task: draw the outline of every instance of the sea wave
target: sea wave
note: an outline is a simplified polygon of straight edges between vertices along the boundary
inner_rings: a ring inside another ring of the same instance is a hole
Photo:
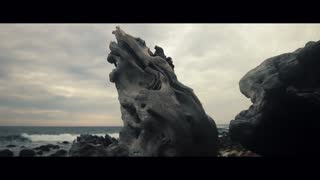
[[[20,141],[27,142],[25,141],[38,142],[58,142],[67,141],[71,142],[77,138],[81,134],[67,134],[69,133],[61,134],[31,134],[23,133],[20,135],[14,135],[4,136],[0,136],[0,141]],[[117,139],[119,138],[119,133],[107,133],[112,137],[113,137]],[[91,135],[101,136],[105,137],[105,134],[93,134]]]
[[[21,142],[27,142],[30,141],[28,142],[32,141],[28,138],[24,137],[21,135],[8,135],[6,136],[0,136],[0,142],[16,142],[14,141]]]
[[[59,134],[55,135],[47,134],[32,134],[30,135],[26,133],[22,133],[21,136],[31,140],[33,142],[40,142],[47,141],[52,142],[69,141],[73,141],[79,135],[67,134]]]

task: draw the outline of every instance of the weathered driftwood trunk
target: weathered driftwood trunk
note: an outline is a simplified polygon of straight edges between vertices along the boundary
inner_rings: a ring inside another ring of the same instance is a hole
[[[174,72],[171,58],[166,58],[161,47],[156,47],[156,52],[152,53],[142,39],[133,37],[118,27],[113,33],[118,42],[111,42],[109,47],[111,51],[108,57],[109,62],[115,64],[116,68],[110,73],[110,81],[115,83],[118,94],[124,127],[120,133],[119,144],[126,147],[129,153],[128,156],[216,156],[218,148],[217,145],[217,129],[215,123],[205,112],[199,100],[193,92],[193,90],[179,82]]]

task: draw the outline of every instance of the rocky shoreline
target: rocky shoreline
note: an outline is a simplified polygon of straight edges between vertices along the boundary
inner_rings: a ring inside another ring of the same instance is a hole
[[[64,157],[68,156],[68,151],[60,146],[59,145],[51,144],[42,145],[34,148],[30,148],[23,146],[19,147],[16,145],[12,144],[5,146],[8,148],[6,149],[0,150],[0,157]],[[14,153],[13,148],[18,148],[20,149],[18,154],[16,156]],[[59,143],[61,144],[70,144],[70,142],[64,141],[62,142]]]
[[[33,148],[20,147],[20,151],[17,156],[12,152],[12,148],[17,148],[17,146],[13,144],[7,145],[7,149],[0,150],[0,157],[129,157],[129,152],[127,148],[120,144],[118,140],[108,135],[104,137],[93,135],[81,135],[75,140],[71,143],[67,141],[60,142],[60,144],[70,144],[71,146],[69,150],[63,149],[58,145],[50,144],[43,145]],[[260,156],[248,150],[243,147],[238,143],[232,141],[229,135],[228,131],[222,130],[224,131],[219,132],[219,146],[218,157],[258,157]]]
[[[261,156],[245,148],[239,143],[232,141],[231,136],[230,138],[229,132],[223,132],[219,134],[219,150],[218,157],[259,157]]]
[[[320,111],[320,42],[308,42],[304,47],[291,52],[268,58],[255,68],[251,70],[240,80],[239,85],[241,93],[251,100],[253,104],[246,110],[241,111],[229,124],[229,129],[219,130],[214,121],[205,111],[200,101],[191,89],[180,82],[175,73],[172,59],[166,56],[162,48],[156,45],[154,53],[146,45],[145,41],[140,38],[134,37],[126,33],[118,26],[114,32],[117,42],[112,41],[109,46],[110,52],[107,59],[109,63],[114,64],[115,68],[109,74],[110,82],[114,83],[117,91],[123,125],[118,140],[107,135],[103,137],[92,135],[81,135],[76,138],[68,150],[60,149],[60,145],[47,144],[32,149],[22,148],[18,156],[25,157],[43,156],[66,157],[99,157],[103,156],[110,157],[120,156],[133,157],[181,157],[196,156],[219,157],[243,157],[294,156],[304,154],[315,154],[320,151],[319,147],[306,148],[318,140],[320,123],[318,115]],[[7,149],[0,151],[0,156],[13,157],[14,153],[9,148],[15,148],[15,145],[8,145]]]

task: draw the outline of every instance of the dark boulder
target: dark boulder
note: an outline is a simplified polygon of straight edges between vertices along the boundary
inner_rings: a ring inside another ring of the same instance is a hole
[[[67,155],[68,153],[66,150],[62,149],[60,150],[59,150],[51,155],[49,156],[54,157],[63,157]]]
[[[69,144],[71,143],[67,141],[63,141],[62,144]]]
[[[49,144],[45,145],[42,145],[38,147],[34,148],[34,150],[36,150],[44,152],[48,152],[52,149],[57,149],[61,148],[57,145]]]
[[[50,150],[50,148],[45,146],[42,146],[34,148],[34,150],[37,150],[43,152],[49,152]]]
[[[5,146],[8,148],[12,148],[17,146],[15,145],[10,144],[10,145]]]
[[[20,151],[19,156],[22,157],[34,157],[36,154],[34,150],[30,149],[24,149]]]
[[[1,150],[0,153],[0,157],[13,157],[14,156],[13,152],[8,149],[4,149],[6,150]]]
[[[51,145],[50,147],[53,149],[60,149],[59,145]]]
[[[320,113],[320,41],[316,42],[308,42],[304,48],[298,49],[292,53],[288,53],[273,57],[266,60],[257,67],[247,73],[239,82],[241,92],[253,102],[249,109],[241,112],[230,123],[230,134],[233,140],[238,141],[245,147],[255,152],[264,156],[279,156],[312,155],[317,154],[320,150],[319,146],[315,145],[320,137],[319,133],[320,129],[320,121],[319,117]]]
[[[114,138],[107,134],[106,134],[104,138],[105,144],[106,145],[108,146],[109,145],[113,143],[117,143],[118,141]]]

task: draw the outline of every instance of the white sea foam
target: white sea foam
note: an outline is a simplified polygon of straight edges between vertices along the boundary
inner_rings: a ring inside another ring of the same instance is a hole
[[[108,133],[108,135],[114,138],[118,139],[119,137],[119,133]],[[91,134],[93,135],[105,137],[105,134]]]
[[[119,133],[109,133],[107,134],[114,138],[118,139],[119,137]]]
[[[58,134],[54,135],[50,134],[34,134],[30,135],[25,133],[22,133],[21,136],[29,139],[33,142],[42,142],[46,141],[51,142],[57,142],[68,141],[70,142],[76,139],[77,136],[80,136],[80,134]],[[119,133],[107,133],[112,137],[113,137],[117,139],[119,138]],[[104,138],[105,134],[94,134],[92,135],[103,136]]]

